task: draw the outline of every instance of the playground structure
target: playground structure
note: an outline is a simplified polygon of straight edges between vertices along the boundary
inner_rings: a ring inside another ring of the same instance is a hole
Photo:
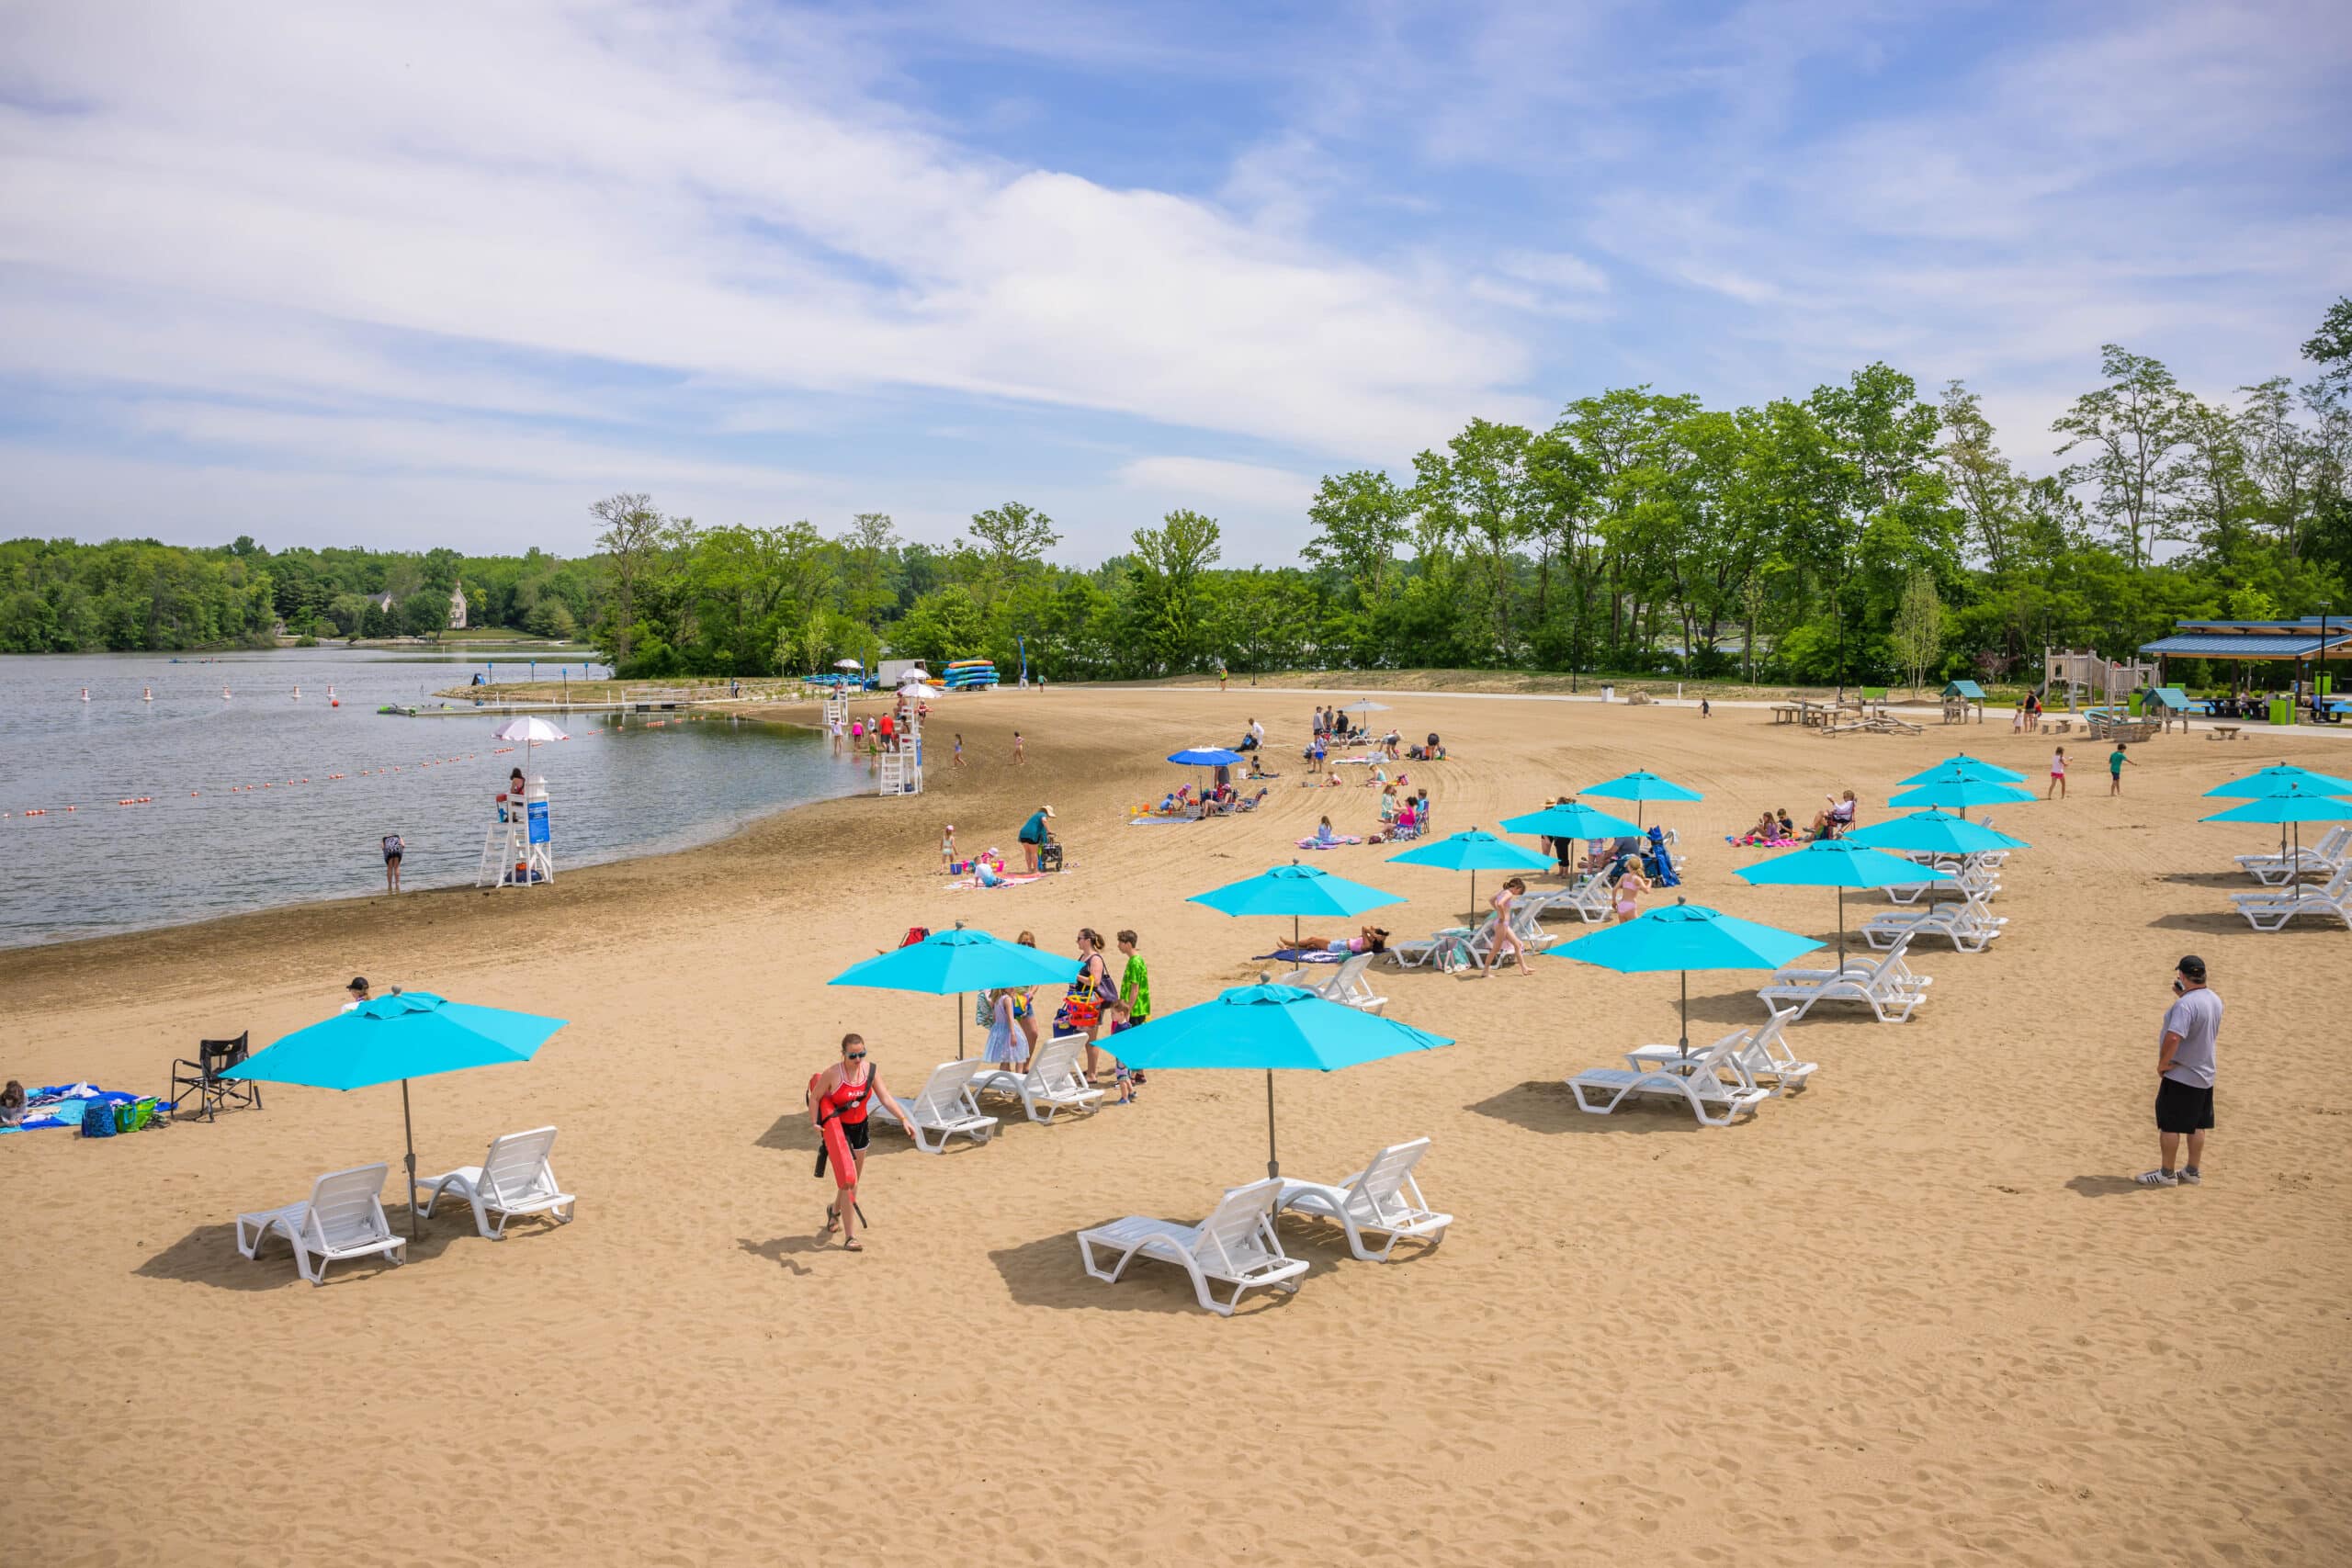
[[[2133,693],[2157,684],[2158,677],[2156,663],[2143,660],[2113,660],[2089,650],[2057,650],[2045,648],[2042,690],[2044,708],[2057,706],[2063,691],[2064,707],[2072,712],[2093,705],[2115,710],[2126,707]]]
[[[1941,694],[1941,720],[1946,725],[1968,723],[1973,706],[1975,723],[1984,723],[1984,709],[1987,696],[1976,681],[1957,679],[1948,682]]]

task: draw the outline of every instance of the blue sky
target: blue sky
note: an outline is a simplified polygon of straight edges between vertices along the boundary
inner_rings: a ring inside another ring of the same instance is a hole
[[[2012,456],[2047,469],[2050,418],[2093,378],[2103,341],[2161,356],[2208,398],[2300,367],[2295,347],[2352,281],[2352,8],[2338,5],[1103,6],[641,4],[629,0],[342,7],[38,1],[0,11],[0,463],[16,512],[0,532],[580,551],[596,496],[628,488],[707,524],[808,520],[837,533],[854,511],[888,511],[907,536],[944,543],[977,508],[1022,498],[1057,517],[1067,558],[1094,560],[1174,505],[1220,516],[1233,562],[1292,558],[1317,475],[1408,460],[1475,415],[1545,423],[1568,398],[1636,381],[1730,405],[1803,390],[1882,357],[1932,389],[1962,377],[1984,394]]]

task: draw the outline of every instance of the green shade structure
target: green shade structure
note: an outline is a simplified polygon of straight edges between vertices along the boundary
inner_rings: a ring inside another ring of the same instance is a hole
[[[1673,783],[1645,770],[1638,770],[1589,787],[1579,793],[1606,798],[1635,801],[1637,807],[1637,824],[1644,820],[1643,813],[1646,804],[1653,801],[1674,802],[1696,802],[1704,798],[1702,794]]]
[[[1322,998],[1300,987],[1262,984],[1228,988],[1209,1001],[1157,1017],[1115,1037],[1120,1060],[1146,1069],[1242,1069],[1265,1071],[1269,1125],[1268,1177],[1278,1177],[1272,1078],[1273,1070],[1332,1071],[1410,1052],[1430,1050],[1453,1043],[1452,1040]]]
[[[412,1238],[422,1234],[413,1201],[416,1168],[408,1080],[475,1067],[527,1061],[567,1021],[447,1000],[427,992],[405,992],[374,999],[289,1034],[222,1075],[230,1078],[326,1088],[344,1091],[397,1081],[401,1085]]]
[[[1550,869],[1553,861],[1479,829],[1470,828],[1388,857],[1391,863],[1469,872],[1472,907],[1476,908],[1476,874],[1478,870],[1536,871]]]
[[[1405,901],[1402,897],[1363,885],[1315,867],[1294,862],[1187,899],[1234,917],[1290,915],[1294,919],[1294,946],[1298,935],[1297,920],[1302,917],[1349,918],[1377,908]]]
[[[952,930],[935,931],[922,941],[852,964],[827,984],[960,997],[969,992],[1009,987],[1071,983],[1080,965],[1077,958],[1048,954],[1035,948],[1002,941],[984,931],[967,931],[959,924]],[[960,1005],[957,1009],[957,1060],[964,1057],[964,1014]]]
[[[1925,784],[1941,777],[1963,775],[1978,782],[2021,784],[2029,777],[2023,773],[1960,752],[1899,782],[1907,785]]]
[[[1680,1052],[1688,1056],[1688,973],[1693,970],[1774,969],[1821,945],[1817,940],[1723,914],[1716,910],[1679,900],[1675,905],[1653,909],[1631,921],[1609,926],[1540,955],[1566,958],[1623,973],[1679,972],[1680,977]]]
[[[1845,839],[1815,840],[1795,851],[1735,871],[1735,874],[1752,885],[1831,886],[1838,890],[1838,960],[1842,970],[1846,950],[1842,897],[1847,889],[1912,886],[1928,882],[1953,880],[1951,874]]]
[[[1925,810],[1850,831],[1836,841],[1899,852],[1964,855],[2031,847],[2016,837],[1939,811]]]
[[[2279,824],[2282,828],[2282,858],[2291,869],[2289,883],[2301,880],[2300,825],[2305,822],[2332,822],[2352,819],[2352,804],[2312,787],[2288,781],[2278,791],[2201,818],[2209,822]],[[2291,859],[2286,859],[2283,836],[2288,824],[2293,826],[2294,852]]]
[[[1928,779],[1890,797],[1891,806],[1905,807],[1949,807],[1963,814],[1968,807],[1996,804],[2032,804],[2036,798],[2029,791],[2006,783],[1971,777],[1965,770],[1948,768],[1932,772]]]
[[[1578,802],[1569,801],[1503,820],[1500,825],[1505,831],[1558,839],[1592,840],[1642,836],[1640,826]]]

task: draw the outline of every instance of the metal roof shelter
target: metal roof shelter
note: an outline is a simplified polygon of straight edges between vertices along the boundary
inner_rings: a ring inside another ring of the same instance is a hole
[[[2324,645],[2330,661],[2352,649],[2352,626],[2341,617],[2311,616],[2294,620],[2261,621],[2181,621],[2173,635],[2141,646],[2142,654],[2228,659],[2306,660],[2314,657]]]

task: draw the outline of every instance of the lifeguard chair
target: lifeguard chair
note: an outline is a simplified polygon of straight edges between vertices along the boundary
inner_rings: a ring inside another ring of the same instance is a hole
[[[551,851],[550,804],[543,776],[528,778],[524,794],[518,797],[502,790],[496,796],[497,815],[488,828],[476,885],[481,887],[526,886],[553,882],[555,872]]]

